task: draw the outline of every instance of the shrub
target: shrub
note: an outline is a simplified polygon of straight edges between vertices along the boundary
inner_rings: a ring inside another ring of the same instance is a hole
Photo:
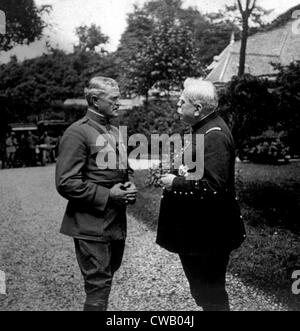
[[[290,157],[289,154],[289,149],[286,145],[282,140],[280,134],[271,134],[271,135],[267,132],[261,136],[255,137],[250,138],[250,140],[247,145],[243,150],[243,156],[252,162],[259,163],[272,164],[276,164],[283,160],[284,162],[288,162]]]
[[[219,111],[220,115],[224,118],[232,130],[235,140],[237,148],[239,154],[242,154],[244,143],[250,141],[251,136],[257,136],[261,135],[263,131],[267,130],[271,126],[275,124],[274,116],[271,116],[273,109],[274,99],[268,89],[269,85],[268,81],[246,74],[242,78],[234,77],[225,87],[220,93]]]
[[[252,76],[247,74],[240,78],[235,76],[220,92],[219,112],[226,121],[232,130],[236,143],[238,153],[241,158],[245,153],[255,162],[273,163],[280,158],[286,158],[288,151],[293,155],[300,155],[299,139],[300,125],[300,61],[291,63],[289,66],[274,66],[278,71],[277,77],[274,81]],[[276,132],[285,132],[287,136],[283,140],[276,137],[272,140],[268,140],[261,139],[263,132],[270,129]],[[245,149],[245,144],[250,146]],[[251,137],[258,137],[254,139]]]
[[[150,138],[150,135],[154,133],[163,134],[167,134],[171,135],[175,133],[183,134],[187,130],[187,126],[179,120],[176,110],[176,102],[178,101],[172,100],[154,99],[149,102],[149,104],[139,107],[135,107],[131,110],[127,111],[119,120],[122,125],[127,125],[128,129],[128,134],[131,135],[139,133],[139,134],[143,134],[148,138]]]

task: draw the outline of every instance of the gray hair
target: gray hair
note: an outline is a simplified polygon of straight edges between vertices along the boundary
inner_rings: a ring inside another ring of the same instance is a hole
[[[203,107],[203,112],[208,113],[214,110],[218,107],[218,98],[217,91],[215,87],[211,82],[200,79],[194,78],[188,78],[184,83],[184,88],[183,95],[188,98],[191,103],[195,105],[200,102]]]
[[[89,106],[92,105],[92,97],[95,96],[102,98],[106,97],[109,94],[119,94],[119,87],[117,82],[111,78],[98,76],[91,79],[88,85],[88,87],[84,89],[85,96]]]

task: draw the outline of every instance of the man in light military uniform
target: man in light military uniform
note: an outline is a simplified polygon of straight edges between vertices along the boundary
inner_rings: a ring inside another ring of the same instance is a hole
[[[122,260],[126,235],[126,206],[135,201],[137,191],[135,185],[129,181],[129,171],[127,165],[120,164],[124,162],[121,137],[118,129],[110,125],[110,119],[116,117],[118,113],[120,92],[117,84],[113,79],[102,77],[95,77],[90,82],[88,87],[85,91],[89,107],[85,117],[69,127],[62,138],[60,144],[56,170],[56,184],[58,192],[69,201],[66,210],[61,229],[61,233],[74,238],[77,259],[85,282],[86,300],[84,307],[84,311],[106,311],[107,307],[113,276],[120,266]],[[121,160],[113,167],[105,168],[104,161],[110,157],[109,153],[115,154],[115,161]]]
[[[185,176],[176,174],[168,174],[162,177],[162,183],[164,187],[164,193],[162,198],[158,226],[157,243],[164,248],[172,252],[179,254],[183,268],[190,285],[191,292],[198,306],[207,311],[214,310],[229,310],[229,301],[225,286],[226,272],[230,253],[241,245],[246,236],[244,227],[235,193],[235,151],[233,139],[230,131],[226,124],[215,112],[218,104],[216,90],[212,83],[196,79],[187,79],[184,85],[184,90],[178,104],[178,112],[183,120],[192,127],[194,138],[199,134],[204,135],[204,174],[201,180],[188,180]],[[193,138],[193,146],[190,150],[195,157],[196,148],[202,148],[196,145]],[[189,169],[188,173],[193,173],[193,169]]]

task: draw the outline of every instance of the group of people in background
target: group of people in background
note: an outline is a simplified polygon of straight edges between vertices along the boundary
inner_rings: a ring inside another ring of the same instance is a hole
[[[2,151],[2,168],[29,167],[39,165],[45,165],[50,163],[54,163],[56,159],[58,146],[59,142],[59,138],[54,138],[50,136],[47,131],[44,132],[40,135],[35,135],[32,131],[28,131],[28,132],[18,135],[14,132],[8,132],[5,139],[4,144],[5,145]]]

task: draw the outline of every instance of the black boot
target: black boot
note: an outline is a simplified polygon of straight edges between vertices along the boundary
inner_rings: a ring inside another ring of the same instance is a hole
[[[84,311],[107,311],[107,305],[103,304],[104,305],[93,305],[85,304],[84,307]]]

